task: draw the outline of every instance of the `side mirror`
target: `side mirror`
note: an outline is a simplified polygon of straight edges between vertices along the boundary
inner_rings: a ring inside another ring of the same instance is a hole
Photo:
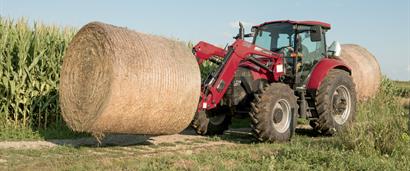
[[[342,51],[340,43],[337,41],[335,41],[329,46],[328,51],[328,56],[339,57],[340,57],[341,53],[341,49]]]
[[[251,28],[251,32],[254,33],[258,30],[257,29],[255,26]]]
[[[320,26],[312,26],[312,28],[310,32],[310,38],[312,42],[317,42],[322,40],[322,27]]]

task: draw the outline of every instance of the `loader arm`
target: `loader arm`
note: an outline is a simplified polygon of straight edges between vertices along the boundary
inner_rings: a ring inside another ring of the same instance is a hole
[[[206,60],[210,60],[211,58],[211,61],[214,56],[221,57],[227,56],[226,55],[227,51],[221,48],[215,46],[206,42],[201,41],[196,45],[192,48],[193,52],[197,59],[197,61],[199,65]]]
[[[215,71],[207,78],[202,86],[201,91],[201,98],[198,107],[198,111],[203,110],[208,110],[216,107],[226,92],[233,79],[238,68],[241,62],[246,60],[253,63],[270,72],[274,72],[276,64],[282,65],[282,60],[281,55],[272,52],[258,47],[250,43],[243,40],[238,39],[229,47],[227,52],[225,53],[224,60],[216,71]],[[257,61],[252,55],[256,55],[268,58],[271,58],[274,63],[271,67]],[[197,51],[196,55],[198,58],[198,54],[205,54]],[[279,72],[275,72],[275,74],[284,74]],[[221,55],[222,55],[222,51],[218,51]]]

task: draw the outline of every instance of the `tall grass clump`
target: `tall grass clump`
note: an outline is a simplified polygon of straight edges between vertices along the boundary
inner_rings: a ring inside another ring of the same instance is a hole
[[[0,17],[0,129],[5,130],[13,128],[42,129],[61,125],[63,121],[61,117],[58,102],[58,92],[60,68],[65,50],[69,42],[74,35],[75,30],[70,28],[62,28],[54,26],[47,26],[39,23],[29,24],[26,19],[13,20]]]
[[[386,78],[383,78],[380,89],[376,97],[365,102],[358,103],[358,105],[355,123],[337,136],[338,142],[346,149],[358,151],[364,154],[372,154],[377,153],[388,156],[395,155],[396,157],[410,155],[410,138],[407,132],[407,125],[409,112],[402,107],[395,95],[397,91],[397,87],[394,82]]]

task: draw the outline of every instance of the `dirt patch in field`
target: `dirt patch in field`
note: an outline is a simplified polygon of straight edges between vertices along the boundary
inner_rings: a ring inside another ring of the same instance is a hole
[[[208,137],[195,135],[195,131],[189,128],[178,134],[171,135],[153,136],[118,134],[107,135],[100,143],[93,137],[89,137],[73,139],[55,139],[43,141],[6,141],[0,142],[0,149],[35,149],[50,148],[62,146],[81,147],[137,147],[143,149],[156,149],[158,150],[147,151],[146,155],[154,154],[159,151],[163,152],[170,151],[172,152],[176,150],[187,149],[184,153],[189,153],[196,148],[224,145],[234,145],[240,143],[249,143],[256,142],[252,135],[250,128],[238,128],[227,130],[223,136]],[[306,125],[299,125],[296,131],[299,134],[311,136],[312,132],[310,127]],[[166,148],[166,151],[157,149],[163,149]]]
[[[44,141],[6,141],[0,142],[0,149],[10,148],[19,149],[33,149],[50,148],[60,146],[68,146],[79,147],[81,146],[94,147],[125,146],[123,147],[137,145],[144,146],[148,146],[152,145],[157,146],[178,146],[190,145],[196,143],[209,144],[213,144],[217,145],[222,143],[210,143],[207,141],[211,138],[202,136],[195,135],[195,132],[191,129],[187,129],[182,132],[183,133],[171,135],[153,136],[153,137],[141,135],[116,134],[108,135],[99,143],[95,138],[91,137],[80,138],[74,139],[55,139]],[[235,132],[245,131],[243,130],[232,130]],[[226,133],[229,134],[229,131]]]
[[[53,147],[57,145],[50,142],[44,141],[6,141],[4,142],[0,142],[0,149],[8,148],[23,149],[33,149],[44,148]]]

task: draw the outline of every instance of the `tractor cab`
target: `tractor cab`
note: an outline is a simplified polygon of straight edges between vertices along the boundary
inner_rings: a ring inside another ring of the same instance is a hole
[[[298,86],[305,84],[308,76],[314,67],[322,58],[327,56],[325,36],[326,31],[330,29],[330,24],[313,21],[294,21],[285,20],[281,21],[274,21],[268,22],[252,27],[253,43],[257,46],[267,49],[277,53],[283,54],[285,66],[287,82],[294,83]]]

